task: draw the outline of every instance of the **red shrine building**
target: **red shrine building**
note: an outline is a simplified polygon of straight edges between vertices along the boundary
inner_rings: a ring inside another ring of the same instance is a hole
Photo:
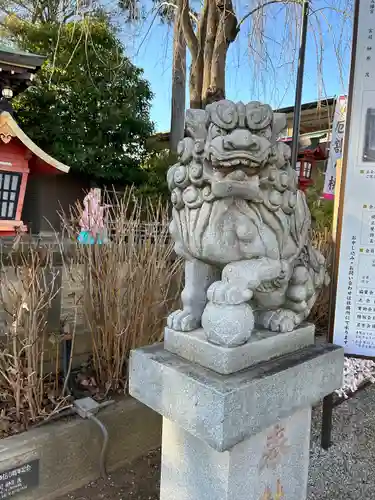
[[[44,58],[34,54],[16,51],[0,46],[0,195],[0,237],[14,235],[20,231],[28,231],[24,220],[26,216],[26,222],[33,220],[33,213],[40,204],[40,200],[35,197],[35,189],[31,189],[37,178],[39,184],[45,178],[54,178],[58,175],[70,172],[68,167],[50,156],[36,145],[17,124],[10,101],[12,97],[25,90],[32,82],[34,75],[43,62]]]
[[[318,170],[324,173],[326,160],[328,159],[333,114],[334,114],[335,98],[330,98],[320,102],[316,101],[302,104],[301,109],[301,117],[299,147],[296,167],[299,183],[299,188],[304,191],[309,187],[314,184]],[[292,141],[293,130],[294,106],[283,108],[276,111],[286,114],[287,124],[286,135],[281,140],[291,145]]]
[[[309,139],[304,142],[303,136],[300,140],[300,146],[299,148],[296,166],[296,171],[298,178],[299,189],[305,192],[307,188],[314,184],[314,174],[316,170],[318,162],[323,162],[328,159],[326,144],[312,144],[311,140]],[[287,143],[291,148],[292,144],[292,137],[281,138],[280,141]]]
[[[59,162],[40,149],[21,129],[9,112],[3,111],[0,115],[0,236],[13,235],[18,231],[27,231],[22,218],[26,190],[29,178],[38,175],[55,175],[69,172],[69,167]]]

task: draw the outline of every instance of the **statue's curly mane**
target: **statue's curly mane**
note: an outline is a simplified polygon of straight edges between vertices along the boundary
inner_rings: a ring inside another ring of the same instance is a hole
[[[183,209],[198,210],[205,204],[231,197],[238,199],[245,199],[258,215],[260,221],[271,229],[276,236],[281,256],[287,239],[292,237],[297,248],[301,250],[310,226],[310,216],[304,196],[297,188],[297,175],[290,165],[290,148],[282,142],[277,142],[277,136],[283,124],[268,106],[262,106],[252,102],[247,108],[241,103],[236,105],[227,101],[207,106],[206,110],[188,110],[186,122],[186,137],[180,142],[178,150],[179,162],[170,169],[167,177],[173,206],[177,212]],[[212,145],[216,137],[216,142],[237,129],[244,130],[251,130],[252,137],[259,137],[262,142],[262,161],[246,175],[241,172],[241,165],[236,169],[237,160],[226,159],[219,169],[215,169],[212,160]],[[227,169],[232,172],[225,176]],[[210,214],[206,209],[207,218]],[[201,231],[201,226],[196,229]]]

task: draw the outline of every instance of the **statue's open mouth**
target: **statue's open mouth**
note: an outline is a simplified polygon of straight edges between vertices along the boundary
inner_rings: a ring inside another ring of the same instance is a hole
[[[246,181],[248,178],[259,174],[259,167],[253,167],[245,166],[241,164],[236,165],[228,167],[224,167],[220,166],[219,168],[215,167],[212,169],[217,179],[224,178],[240,181]]]
[[[209,153],[208,158],[211,163],[213,168],[218,169],[223,169],[230,168],[231,170],[236,169],[248,169],[252,170],[255,169],[258,171],[267,159],[268,155],[255,155],[247,151],[230,151],[232,152],[220,151],[220,152],[215,149],[211,147]]]
[[[232,175],[236,171],[238,175],[238,180],[244,180],[249,177],[259,174],[259,170],[263,163],[246,152],[226,155],[218,155],[212,152],[209,154],[209,162],[211,163],[213,171],[217,174],[221,174],[222,177],[225,177],[231,173],[230,177],[235,178],[237,177]]]
[[[244,167],[255,167],[259,168],[263,162],[263,161],[246,152],[239,152],[227,154],[215,154],[214,152],[210,152],[210,157],[209,159],[212,163],[213,167],[235,167],[239,166]]]

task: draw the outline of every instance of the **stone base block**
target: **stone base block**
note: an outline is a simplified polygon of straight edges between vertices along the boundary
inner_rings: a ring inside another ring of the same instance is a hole
[[[230,450],[220,453],[167,419],[163,419],[162,462],[160,500],[269,500],[276,499],[301,500],[306,498],[309,456],[309,445],[311,409],[304,409],[235,446]]]
[[[305,324],[291,332],[277,333],[266,330],[255,330],[247,343],[238,347],[227,348],[208,342],[202,328],[188,333],[176,331],[169,328],[165,328],[164,343],[165,349],[190,361],[224,375],[237,372],[261,362],[299,350],[314,343],[315,326],[311,324]]]
[[[136,350],[131,353],[129,390],[131,395],[212,448],[221,452],[229,450],[236,445],[258,434],[281,420],[290,416],[302,409],[309,408],[325,396],[341,386],[344,360],[343,349],[332,345],[309,346],[296,352],[255,365],[245,370],[229,375],[221,375],[175,355],[164,349],[163,345],[160,344]]]

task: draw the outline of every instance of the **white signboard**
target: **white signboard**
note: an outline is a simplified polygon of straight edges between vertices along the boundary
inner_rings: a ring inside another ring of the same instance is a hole
[[[325,180],[323,193],[323,197],[327,199],[333,199],[334,197],[336,180],[336,168],[337,160],[342,158],[346,116],[347,102],[347,97],[343,95],[338,97],[336,104],[331,137],[330,149],[325,176]]]
[[[354,70],[349,93],[351,97],[349,128],[346,140],[348,141],[341,188],[337,241],[339,245],[339,254],[333,342],[344,347],[347,354],[375,357],[375,0],[360,0],[359,4],[358,29],[354,36],[357,40],[356,52],[353,56]]]

